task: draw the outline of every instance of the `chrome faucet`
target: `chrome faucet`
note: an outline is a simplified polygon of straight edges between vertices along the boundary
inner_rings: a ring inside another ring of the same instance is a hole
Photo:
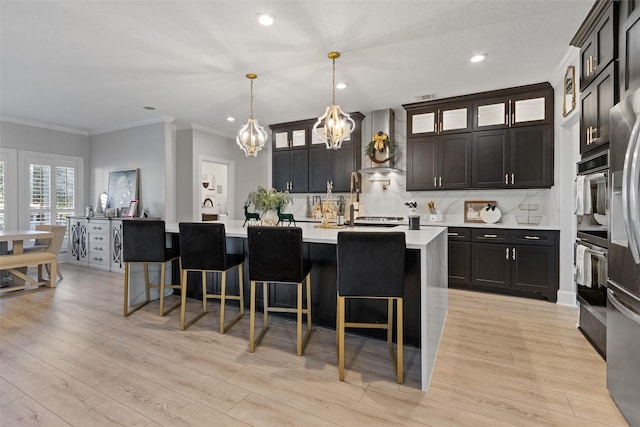
[[[353,171],[351,175],[350,180],[350,194],[351,194],[349,210],[349,226],[354,228],[355,216],[355,211],[359,211],[359,207],[355,207],[359,204],[359,194],[360,190],[359,185],[359,180],[357,172]],[[354,200],[353,196],[355,191],[356,198],[354,205]]]

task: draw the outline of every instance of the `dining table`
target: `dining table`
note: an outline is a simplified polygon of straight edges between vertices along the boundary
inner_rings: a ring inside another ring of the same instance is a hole
[[[12,242],[12,254],[17,255],[24,253],[24,242],[34,239],[48,239],[53,237],[53,232],[41,230],[23,229],[17,229],[15,230],[0,230],[0,255],[5,255],[9,252],[7,246],[8,242]],[[2,291],[3,293],[14,289],[23,289],[25,286],[25,280],[17,275],[11,270],[5,270],[13,275],[12,281],[12,285],[8,286],[3,286]],[[0,276],[0,281],[4,281],[4,278]]]

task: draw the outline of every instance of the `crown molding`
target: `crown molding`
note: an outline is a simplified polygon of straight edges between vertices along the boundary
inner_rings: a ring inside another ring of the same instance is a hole
[[[100,129],[92,130],[89,133],[90,136],[128,129],[148,125],[158,123],[163,123],[166,121],[163,117],[154,118],[140,121],[127,123],[128,124],[114,125],[115,126]]]
[[[91,134],[89,131],[85,130],[56,125],[29,120],[11,117],[4,116],[0,116],[0,121],[23,125],[28,126],[41,128],[51,130],[68,133],[77,134],[85,136],[90,136]]]
[[[222,132],[218,130],[208,127],[195,123],[191,122],[190,125],[192,129],[202,131],[220,136],[227,138],[233,139],[233,137],[228,134]]]

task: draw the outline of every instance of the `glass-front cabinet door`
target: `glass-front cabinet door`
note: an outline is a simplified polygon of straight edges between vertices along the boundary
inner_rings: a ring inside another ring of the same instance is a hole
[[[550,123],[552,97],[544,93],[527,93],[508,97],[490,100],[477,101],[474,105],[474,130],[486,130],[519,126],[524,126]]]
[[[284,127],[273,130],[273,143],[275,149],[300,148],[307,146],[307,139],[308,128],[304,127]]]
[[[453,133],[466,132],[471,129],[471,122],[470,118],[471,106],[467,104],[450,104],[446,105],[434,106],[417,110],[411,113],[409,118],[410,136],[423,136],[447,133]]]

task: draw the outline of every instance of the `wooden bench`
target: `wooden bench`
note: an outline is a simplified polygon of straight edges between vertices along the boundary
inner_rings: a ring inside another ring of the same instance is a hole
[[[6,255],[0,256],[0,270],[5,270],[14,275],[14,280],[20,279],[25,282],[15,286],[0,288],[0,294],[11,291],[23,289],[34,286],[36,287],[43,285],[50,287],[56,287],[57,265],[57,255],[46,252],[34,252],[29,253]],[[49,265],[50,273],[49,281],[40,281],[29,276],[24,272],[17,269],[26,268],[30,266],[41,266],[44,265]]]

